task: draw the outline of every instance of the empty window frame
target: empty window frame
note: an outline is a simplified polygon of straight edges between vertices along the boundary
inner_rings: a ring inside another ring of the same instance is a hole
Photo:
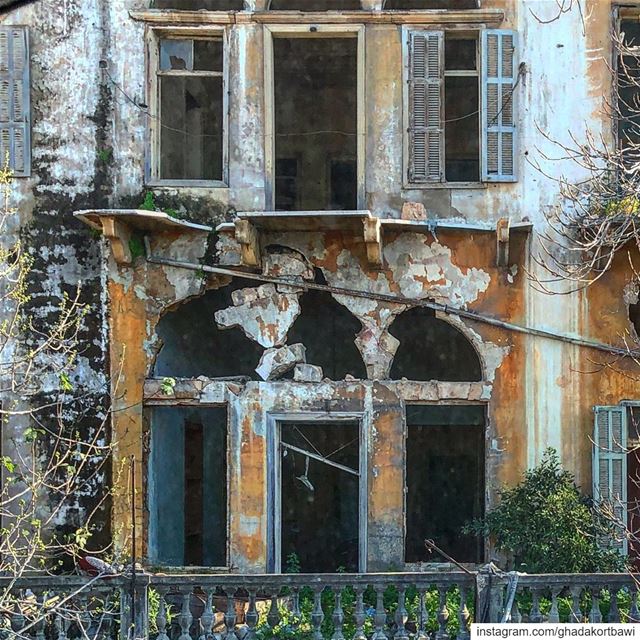
[[[29,176],[31,171],[30,121],[30,90],[29,35],[27,27],[13,26],[0,26],[0,166],[7,164],[14,177]]]
[[[151,412],[151,448],[148,479],[149,525],[149,558],[151,562],[171,566],[209,566],[222,567],[227,565],[227,412],[225,407],[176,407],[155,407]]]
[[[516,40],[514,32],[505,30],[485,30],[477,34],[416,29],[406,29],[407,71],[405,114],[408,123],[405,147],[406,181],[409,186],[427,186],[442,183],[466,183],[516,180],[516,136],[514,109],[517,69],[515,51]]]
[[[364,166],[366,122],[364,104],[364,27],[360,25],[319,24],[313,32],[308,24],[266,25],[266,128],[265,143],[268,201],[275,210],[341,210],[356,203],[359,208],[364,202]],[[355,161],[355,168],[348,164]]]
[[[428,552],[424,543],[425,539],[432,539],[440,549],[459,562],[477,563],[483,560],[483,539],[462,533],[463,525],[484,515],[485,474],[484,470],[485,444],[485,407],[478,405],[408,405],[406,409],[406,523],[405,562],[447,562],[446,558]]]
[[[617,129],[618,141],[625,163],[635,165],[640,158],[640,58],[634,49],[640,46],[640,23],[638,14],[625,14],[619,23],[619,40],[620,50],[617,62]]]
[[[150,119],[153,149],[151,180],[173,184],[191,184],[200,182],[222,186],[226,181],[226,100],[225,49],[223,33],[219,35],[203,38],[162,37],[155,42],[155,73],[156,117]]]

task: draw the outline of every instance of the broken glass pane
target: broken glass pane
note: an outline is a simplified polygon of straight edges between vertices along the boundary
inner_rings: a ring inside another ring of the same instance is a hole
[[[160,71],[179,70],[193,70],[193,40],[162,39],[160,42]]]

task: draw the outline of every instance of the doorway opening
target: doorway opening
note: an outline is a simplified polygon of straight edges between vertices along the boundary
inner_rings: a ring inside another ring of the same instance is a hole
[[[277,37],[273,39],[275,160],[274,191],[276,210],[353,210],[357,208],[358,183],[358,39],[357,34],[344,33],[326,37]]]
[[[277,463],[275,535],[276,539],[275,570],[285,572],[294,570],[307,573],[357,572],[362,569],[363,542],[361,510],[366,498],[361,473],[362,466],[359,422],[337,420],[328,422],[283,422],[279,424],[278,459]]]

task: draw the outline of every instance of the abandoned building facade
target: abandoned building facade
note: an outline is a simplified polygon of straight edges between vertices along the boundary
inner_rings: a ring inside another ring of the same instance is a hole
[[[204,0],[137,0],[41,0],[7,9],[0,19],[0,148],[14,171],[19,235],[35,257],[30,296],[44,311],[61,292],[79,284],[89,309],[74,381],[96,405],[106,384],[110,389],[114,468],[132,458],[136,487],[117,486],[104,524],[121,545],[131,544],[131,527],[146,567],[196,567],[247,573],[284,572],[292,563],[305,572],[412,570],[447,560],[424,549],[426,537],[459,562],[479,565],[494,557],[487,541],[460,532],[495,503],[501,486],[514,483],[552,445],[584,491],[626,496],[633,464],[613,446],[594,447],[592,440],[626,442],[627,404],[639,398],[630,363],[588,346],[589,341],[621,348],[636,335],[628,312],[639,296],[623,256],[595,286],[565,295],[549,295],[534,284],[545,276],[535,257],[548,212],[560,202],[556,175],[580,180],[581,168],[559,157],[555,143],[586,132],[613,140],[615,130],[603,106],[614,84],[612,29],[620,20],[638,23],[640,4],[590,0],[554,19],[556,3],[536,0]],[[13,447],[19,425],[8,423],[2,446]],[[73,516],[81,520],[92,496],[84,496]]]

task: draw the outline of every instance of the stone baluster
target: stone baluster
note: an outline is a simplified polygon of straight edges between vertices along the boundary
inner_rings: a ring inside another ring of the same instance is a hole
[[[611,623],[620,623],[620,614],[618,606],[618,588],[614,586],[609,588],[610,594],[610,607],[609,614],[606,620]]]
[[[224,616],[224,620],[226,632],[224,636],[226,640],[238,640],[235,629],[237,618],[235,606],[235,596],[236,586],[229,586],[225,588],[225,592],[227,600],[227,607]]]
[[[429,613],[426,607],[426,595],[427,589],[423,587],[420,588],[418,619],[416,640],[428,640],[428,634],[427,630],[429,617]]]
[[[271,597],[270,607],[267,616],[267,621],[271,629],[275,629],[279,624],[281,620],[281,617],[278,606],[278,595],[274,593]]]
[[[640,623],[640,612],[638,606],[638,589],[634,586],[631,593],[631,602],[629,614],[629,623]]]
[[[302,615],[300,608],[300,598],[299,587],[294,587],[293,590],[291,604],[291,611],[293,619],[292,622],[292,626],[294,629],[298,629],[300,625]]]
[[[323,640],[323,637],[321,628],[325,617],[323,611],[321,598],[324,587],[317,585],[314,588],[314,607],[311,615],[311,619],[313,630],[313,636],[314,640]]]
[[[334,627],[334,632],[332,636],[332,640],[346,640],[343,633],[344,617],[344,613],[342,605],[342,593],[340,587],[336,587],[335,592],[335,602],[332,616],[332,620]]]
[[[352,640],[367,640],[364,630],[364,625],[366,617],[363,599],[364,587],[360,585],[355,586],[356,599],[356,603],[354,611],[354,619],[356,627]]]
[[[438,625],[438,629],[435,635],[436,640],[448,640],[447,625],[449,615],[446,604],[447,588],[442,586],[438,587],[439,600],[437,616]]]
[[[178,621],[181,631],[181,633],[178,640],[191,640],[190,629],[193,619],[190,608],[191,594],[191,588],[180,589],[180,593],[182,596],[182,602],[181,611],[178,617]]]
[[[158,591],[159,597],[159,603],[158,612],[155,619],[157,630],[158,628],[158,635],[156,640],[170,640],[167,631],[168,619],[167,614],[166,595],[167,591],[163,589]]]
[[[247,612],[245,616],[245,620],[247,625],[247,635],[245,636],[245,640],[253,640],[257,639],[256,628],[259,620],[259,616],[256,605],[256,589],[249,589],[249,602]]]
[[[532,604],[529,619],[531,623],[539,623],[543,622],[543,616],[540,609],[540,597],[541,593],[539,589],[533,587],[531,590]]]
[[[82,596],[79,600],[79,611],[76,620],[80,633],[81,638],[89,637],[91,627],[93,620],[89,607],[87,596]],[[106,602],[102,602],[102,607],[106,606]]]
[[[383,585],[375,586],[376,594],[376,609],[374,617],[375,632],[372,637],[372,640],[388,640],[384,630],[387,622],[387,617],[384,605],[384,594],[385,588]]]
[[[108,611],[104,611],[100,617],[98,623],[96,635],[94,640],[109,640],[111,637],[111,632],[113,620],[112,614]],[[160,638],[160,634],[157,636],[157,640]]]
[[[43,591],[40,595],[37,611],[38,618],[34,625],[35,640],[45,640],[46,634],[47,613],[46,609],[47,599],[47,593]]]
[[[516,624],[522,623],[522,616],[518,606],[517,599],[514,598],[511,609],[510,616],[510,622]]]
[[[215,620],[215,615],[213,603],[213,587],[206,592],[206,602],[204,610],[200,619],[200,623],[202,627],[202,635],[200,636],[200,640],[211,640],[214,638],[213,633],[213,628]]]
[[[55,618],[55,622],[54,624],[56,632],[56,640],[67,640],[67,633],[69,625],[69,622],[63,614],[57,611]]]
[[[580,596],[582,590],[580,586],[575,586],[570,588],[571,600],[571,607],[570,622],[575,623],[582,622],[582,614],[580,606]]]
[[[556,623],[560,622],[557,598],[559,594],[560,590],[558,589],[552,589],[551,594],[551,606],[549,614],[548,623]]]
[[[591,608],[589,614],[589,623],[602,623],[602,615],[600,609],[600,600],[599,595],[600,591],[598,587],[594,587],[590,589],[591,601]]]
[[[405,602],[406,590],[404,585],[398,585],[398,603],[395,614],[396,631],[394,635],[394,640],[408,640],[409,636],[406,630],[406,625],[408,618],[408,614]]]
[[[19,637],[19,633],[24,627],[26,623],[25,617],[20,608],[18,600],[14,604],[14,605],[10,620],[11,630]]]
[[[460,597],[460,601],[458,609],[458,617],[459,625],[458,640],[468,640],[470,636],[469,629],[470,615],[467,606],[467,590],[466,586],[462,585],[459,587]]]

